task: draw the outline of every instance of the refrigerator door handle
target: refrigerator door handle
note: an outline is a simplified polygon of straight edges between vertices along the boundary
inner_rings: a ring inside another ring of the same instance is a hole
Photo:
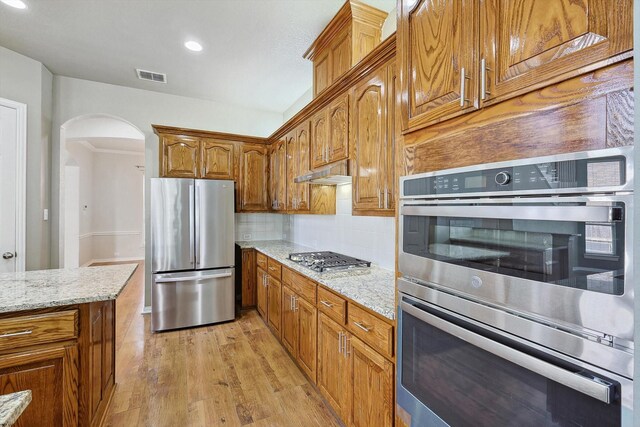
[[[195,259],[196,267],[200,267],[200,240],[199,236],[200,226],[200,207],[199,205],[201,197],[200,191],[201,187],[199,186],[197,181],[195,181],[194,192],[194,204],[192,204],[193,208],[195,212],[195,226],[193,232],[193,238],[195,242]]]
[[[155,282],[158,283],[168,283],[190,281],[198,281],[210,279],[214,279],[230,277],[233,275],[230,271],[226,273],[216,274],[210,275],[196,276],[182,277],[166,278],[156,279]]]
[[[196,228],[193,219],[190,214],[189,218],[190,226],[190,235],[189,240],[190,252],[190,261],[191,265],[195,265],[195,249],[196,245],[195,238],[196,233],[195,232]],[[189,185],[189,201],[190,207],[194,208],[195,204],[194,201],[195,195],[194,191],[195,185]]]

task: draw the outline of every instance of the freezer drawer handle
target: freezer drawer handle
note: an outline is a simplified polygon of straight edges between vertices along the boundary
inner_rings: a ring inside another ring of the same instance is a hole
[[[182,282],[185,281],[199,281],[209,279],[213,279],[231,277],[232,273],[228,272],[228,273],[217,274],[202,276],[181,277],[179,278],[168,278],[158,279],[154,282],[159,283]]]

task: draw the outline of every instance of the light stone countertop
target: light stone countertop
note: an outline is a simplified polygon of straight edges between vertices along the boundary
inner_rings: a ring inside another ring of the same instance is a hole
[[[317,249],[281,240],[271,240],[267,241],[239,241],[235,242],[243,249],[253,248],[276,260],[289,268],[302,274],[344,296],[390,319],[395,321],[395,276],[393,271],[383,269],[373,264],[368,269],[358,269],[334,272],[318,273],[288,259],[289,253],[317,251]],[[321,250],[332,250],[329,248]]]
[[[32,394],[31,390],[27,390],[4,395],[0,395],[0,427],[9,427],[13,425],[28,406],[32,399]]]
[[[107,266],[85,267],[69,269],[58,269],[31,271],[19,273],[0,273],[0,313],[21,311],[116,299],[136,269],[139,264],[120,264]]]

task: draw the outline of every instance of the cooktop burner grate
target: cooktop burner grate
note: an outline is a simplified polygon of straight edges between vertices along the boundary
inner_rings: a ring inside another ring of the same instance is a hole
[[[314,271],[319,272],[323,272],[337,270],[343,270],[353,268],[357,268],[370,267],[371,262],[340,254],[328,251],[320,251],[316,252],[291,253],[288,258],[300,264],[304,265]]]

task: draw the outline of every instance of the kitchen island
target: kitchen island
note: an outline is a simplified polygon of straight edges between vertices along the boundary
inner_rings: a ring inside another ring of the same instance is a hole
[[[137,263],[106,266],[0,274],[0,388],[5,394],[31,389],[32,401],[18,420],[16,426],[45,425],[58,426],[92,426],[100,424],[115,387],[115,300],[124,288],[137,267]]]

